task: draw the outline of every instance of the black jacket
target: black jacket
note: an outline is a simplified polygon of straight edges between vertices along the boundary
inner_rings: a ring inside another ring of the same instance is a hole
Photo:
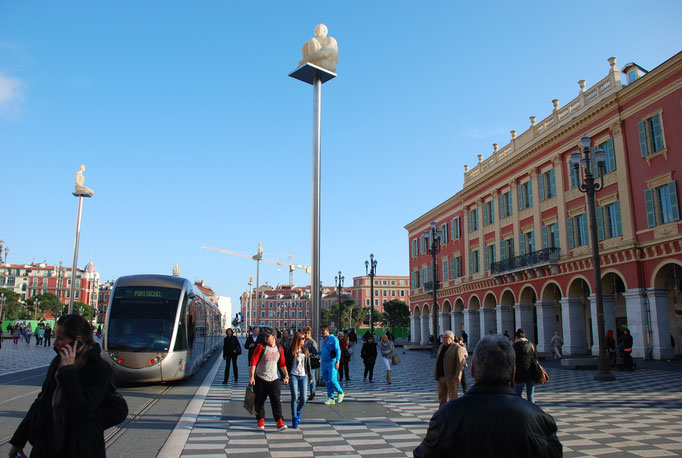
[[[235,357],[242,353],[240,344],[236,336],[233,335],[229,337],[227,335],[224,339],[223,352],[223,358],[226,359],[231,357]]]
[[[112,377],[112,369],[100,356],[101,348],[96,343],[87,351],[85,364],[79,367],[72,365],[59,368],[60,357],[56,356],[51,362],[41,391],[9,442],[21,449],[29,440],[32,444],[31,457],[105,457],[105,449],[103,428],[95,418],[95,410],[110,389]],[[52,402],[58,379],[64,397],[63,401],[67,407],[64,422],[63,448],[60,453],[55,449],[53,439],[53,415]]]
[[[252,334],[248,336],[245,343],[244,348],[248,350],[248,361],[250,365],[250,363],[253,352],[258,344],[265,345],[264,335],[260,333],[254,341]],[[255,344],[253,348],[249,348],[251,344]]]
[[[447,403],[434,414],[430,421],[426,436],[422,442],[413,452],[414,457],[530,457],[546,458],[562,456],[562,446],[556,435],[557,427],[553,417],[543,412],[540,408],[517,395],[509,385],[499,384],[476,384],[464,395]]]
[[[285,359],[287,371],[290,377],[291,375],[291,371],[293,364],[294,358],[287,349],[285,355]],[[312,371],[311,363],[310,352],[306,352],[305,362],[304,363],[306,374],[309,377],[311,377]]]
[[[362,347],[361,352],[361,357],[366,364],[371,364],[375,362],[377,355],[377,347],[376,343],[365,342]]]
[[[535,362],[538,359],[533,345],[529,340],[524,340],[522,341],[515,341],[513,347],[516,357],[516,372],[514,381],[517,383],[523,383],[527,381],[535,381],[536,377]]]

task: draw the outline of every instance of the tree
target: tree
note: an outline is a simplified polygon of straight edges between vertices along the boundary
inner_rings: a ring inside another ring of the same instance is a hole
[[[368,319],[368,310],[359,306],[355,305],[352,310],[352,326],[357,326],[361,322],[365,323]]]
[[[79,314],[80,315],[88,319],[90,319],[92,311],[92,307],[80,301],[75,301],[74,304],[73,309],[73,313]]]
[[[389,328],[404,327],[408,327],[409,323],[410,313],[409,308],[405,302],[395,299],[394,299],[384,303],[384,314]]]
[[[40,294],[34,298],[39,301],[38,312],[38,317],[45,317],[48,312],[55,316],[55,311],[59,311],[60,302],[57,297],[54,293],[46,293],[44,294]]]
[[[2,314],[2,318],[12,320],[17,319],[24,318],[23,313],[25,313],[25,310],[19,300],[21,295],[9,289],[5,288],[0,288],[0,293],[4,294],[5,300],[3,305]]]
[[[332,316],[330,310],[323,307],[320,311],[320,321],[321,325],[324,325],[329,326],[332,320],[331,318]]]

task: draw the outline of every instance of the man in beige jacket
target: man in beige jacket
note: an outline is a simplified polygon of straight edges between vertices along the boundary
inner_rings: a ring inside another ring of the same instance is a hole
[[[435,378],[438,384],[438,391],[439,407],[441,407],[450,400],[458,397],[458,386],[461,380],[465,363],[465,359],[463,347],[454,342],[454,335],[452,331],[445,331],[442,336],[442,345],[439,347],[436,360],[436,367],[434,373]]]

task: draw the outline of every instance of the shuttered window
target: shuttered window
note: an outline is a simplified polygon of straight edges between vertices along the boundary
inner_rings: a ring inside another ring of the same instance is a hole
[[[652,189],[645,190],[645,202],[647,218],[647,226],[650,227],[679,220],[679,206],[676,185],[676,181],[671,181],[665,185]]]
[[[662,126],[661,114],[659,113],[638,123],[638,130],[641,156],[644,157],[662,150],[665,148],[665,144]]]

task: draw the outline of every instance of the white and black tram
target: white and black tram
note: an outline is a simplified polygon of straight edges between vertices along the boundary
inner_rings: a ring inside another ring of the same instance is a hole
[[[204,295],[188,280],[180,277],[160,275],[134,275],[121,277],[117,280],[107,309],[102,347],[102,356],[112,367],[117,382],[164,382],[183,379],[192,376],[222,342],[221,314],[217,306],[206,299]]]

